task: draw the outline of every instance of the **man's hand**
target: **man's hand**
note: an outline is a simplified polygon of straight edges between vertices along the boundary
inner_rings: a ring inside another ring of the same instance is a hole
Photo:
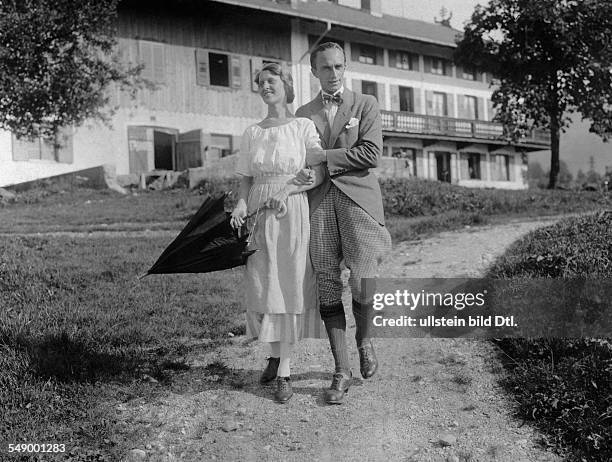
[[[315,180],[315,175],[314,170],[308,168],[304,168],[298,172],[293,180],[293,183],[298,186],[307,186],[313,184]]]
[[[311,166],[318,165],[327,161],[326,153],[323,149],[319,148],[310,148],[306,150],[306,165]]]

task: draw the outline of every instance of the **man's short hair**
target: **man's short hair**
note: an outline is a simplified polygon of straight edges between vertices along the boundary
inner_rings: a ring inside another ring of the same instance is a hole
[[[334,42],[325,42],[318,45],[312,52],[310,56],[310,63],[312,68],[316,68],[315,64],[316,62],[316,57],[319,52],[322,52],[328,49],[336,49],[341,52],[343,56],[346,64],[346,58],[344,53],[344,49],[338,43]]]
[[[287,104],[290,104],[294,101],[295,95],[292,76],[290,72],[282,67],[280,64],[272,62],[274,63],[268,63],[262,67],[262,68],[256,75],[254,81],[256,83],[259,85],[259,79],[261,74],[265,71],[271,72],[273,74],[279,76],[284,85],[285,92],[286,96]]]

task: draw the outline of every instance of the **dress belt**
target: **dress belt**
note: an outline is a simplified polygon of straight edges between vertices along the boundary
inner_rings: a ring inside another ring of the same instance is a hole
[[[292,179],[295,175],[272,175],[268,176],[260,176],[254,177],[254,184],[285,184],[288,180]]]

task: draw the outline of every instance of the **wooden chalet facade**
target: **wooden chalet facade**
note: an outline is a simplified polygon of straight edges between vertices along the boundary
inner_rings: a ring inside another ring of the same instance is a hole
[[[458,68],[451,59],[456,31],[444,26],[381,15],[379,1],[368,1],[365,10],[358,0],[328,2],[293,0],[136,1],[121,2],[118,27],[120,56],[128,63],[144,63],[144,75],[156,88],[139,90],[136,100],[112,89],[112,103],[117,109],[110,128],[96,122],[68,132],[69,141],[59,153],[45,148],[45,142],[24,143],[5,133],[0,135],[0,186],[104,164],[114,164],[117,174],[138,174],[158,170],[181,170],[200,166],[231,171],[243,130],[266,114],[252,77],[264,63],[275,60],[291,68],[297,90],[293,110],[311,99],[320,89],[310,70],[308,51],[317,41],[335,40],[344,47],[347,58],[346,87],[376,96],[382,109],[385,155],[378,170],[381,175],[436,179],[473,187],[526,188],[526,152],[547,149],[547,135],[538,133],[513,146],[502,141],[503,127],[490,121],[492,117],[490,77],[475,70]]]

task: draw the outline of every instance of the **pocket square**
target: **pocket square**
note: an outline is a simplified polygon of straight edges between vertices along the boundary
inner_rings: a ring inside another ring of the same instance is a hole
[[[351,118],[345,127],[345,129],[349,129],[355,127],[357,127],[359,124],[359,120],[356,118]]]

